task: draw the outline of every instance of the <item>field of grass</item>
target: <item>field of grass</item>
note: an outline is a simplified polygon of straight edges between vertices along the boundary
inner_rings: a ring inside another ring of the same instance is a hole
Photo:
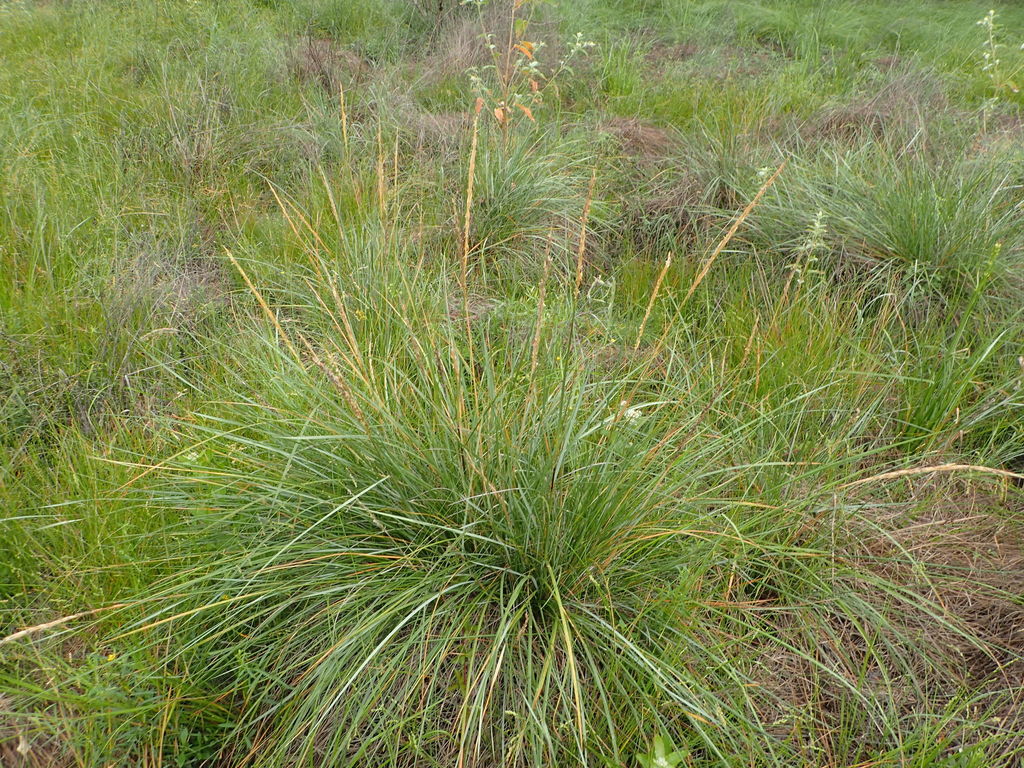
[[[413,0],[0,0],[0,766],[286,768],[339,766],[469,768],[1008,768],[1024,761],[1024,100],[1024,5],[962,0]]]

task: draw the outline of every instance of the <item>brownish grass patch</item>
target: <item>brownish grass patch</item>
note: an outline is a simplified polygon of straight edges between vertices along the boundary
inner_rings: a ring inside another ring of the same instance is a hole
[[[830,107],[805,123],[800,134],[806,139],[824,139],[842,141],[853,141],[871,137],[880,139],[897,134],[909,136],[916,132],[924,132],[935,115],[949,110],[949,103],[937,79],[929,74],[913,70],[898,75],[875,92],[850,102]]]
[[[357,81],[368,72],[369,66],[362,58],[355,53],[338,45],[328,38],[319,38],[308,36],[302,38],[289,48],[286,55],[286,64],[289,74],[300,81],[316,83],[332,94],[336,94],[344,78]]]
[[[616,138],[624,154],[643,162],[656,162],[665,159],[679,144],[678,137],[668,130],[635,118],[615,117],[601,124],[601,129]]]

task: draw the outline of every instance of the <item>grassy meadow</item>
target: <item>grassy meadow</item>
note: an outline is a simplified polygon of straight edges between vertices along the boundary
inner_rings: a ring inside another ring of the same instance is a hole
[[[0,0],[0,766],[98,768],[770,768],[1010,768],[1024,761],[1024,100],[1024,5],[951,0]]]

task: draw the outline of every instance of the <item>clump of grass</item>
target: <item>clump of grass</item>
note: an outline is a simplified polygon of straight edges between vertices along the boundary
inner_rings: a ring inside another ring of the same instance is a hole
[[[503,145],[498,136],[485,134],[481,142],[474,175],[474,202],[470,224],[470,252],[480,271],[493,279],[536,274],[550,241],[561,255],[558,261],[568,271],[575,271],[576,252],[582,233],[582,212],[595,158],[589,157],[579,138],[569,142],[556,140],[553,136],[523,134],[513,137],[508,146]],[[601,200],[591,201],[587,222],[587,239],[593,251],[607,227],[608,212]]]
[[[987,50],[1002,57],[998,70],[983,70],[973,3],[765,3],[562,0],[557,4],[410,2],[160,2],[126,4],[37,4],[0,9],[1,166],[0,295],[0,759],[83,765],[635,766],[1008,766],[1020,761],[1019,495],[1021,475],[1020,188],[1015,46],[993,26]],[[749,202],[785,158],[787,170],[754,206]],[[1006,6],[998,21],[1012,30],[1022,14]]]
[[[851,513],[835,501],[835,481],[851,457],[774,472],[780,446],[772,425],[813,419],[814,401],[802,395],[781,401],[758,417],[706,419],[732,396],[700,367],[674,363],[641,396],[637,378],[596,379],[559,337],[494,345],[482,331],[448,320],[444,284],[406,274],[404,264],[384,258],[359,294],[341,293],[339,274],[321,260],[302,308],[302,322],[282,325],[255,285],[250,284],[275,333],[224,350],[239,378],[227,383],[230,399],[179,425],[187,448],[166,464],[145,504],[184,516],[163,533],[185,565],[148,590],[137,608],[117,620],[112,645],[170,635],[166,664],[189,671],[187,684],[232,706],[227,750],[245,749],[247,765],[296,765],[357,760],[379,764],[570,765],[602,760],[624,765],[660,732],[710,765],[727,765],[737,754],[763,757],[767,738],[778,761],[797,759],[803,739],[771,737],[771,726],[795,718],[830,728],[829,718],[755,687],[755,668],[736,660],[738,647],[789,653],[818,669],[850,708],[862,693],[843,673],[847,658],[819,659],[809,638],[847,624],[887,642],[868,642],[860,662],[887,676],[912,675],[916,653],[894,622],[919,596],[839,557],[834,537]],[[880,750],[905,733],[885,708],[857,720]]]
[[[761,209],[760,222],[771,241],[780,243],[799,238],[799,212],[821,211],[827,222],[828,236],[840,261],[869,272],[895,266],[908,277],[907,291],[916,287],[921,296],[963,300],[974,292],[979,280],[986,280],[990,289],[1011,285],[1013,266],[1019,258],[1021,244],[1013,221],[1021,201],[1016,186],[995,162],[966,162],[947,159],[934,162],[915,149],[894,153],[871,142],[851,152],[827,154],[821,160],[830,166],[826,173],[820,165],[793,168],[781,184],[777,196]]]

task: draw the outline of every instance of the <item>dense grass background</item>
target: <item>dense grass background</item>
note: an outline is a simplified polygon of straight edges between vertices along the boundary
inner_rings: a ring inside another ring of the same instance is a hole
[[[2,765],[180,766],[1014,766],[1024,757],[1024,398],[1024,95],[1024,8],[1000,2],[991,25],[978,25],[990,6],[973,2],[586,0],[479,4],[388,0],[7,2],[0,9],[0,735]],[[760,192],[732,238],[725,233]]]

